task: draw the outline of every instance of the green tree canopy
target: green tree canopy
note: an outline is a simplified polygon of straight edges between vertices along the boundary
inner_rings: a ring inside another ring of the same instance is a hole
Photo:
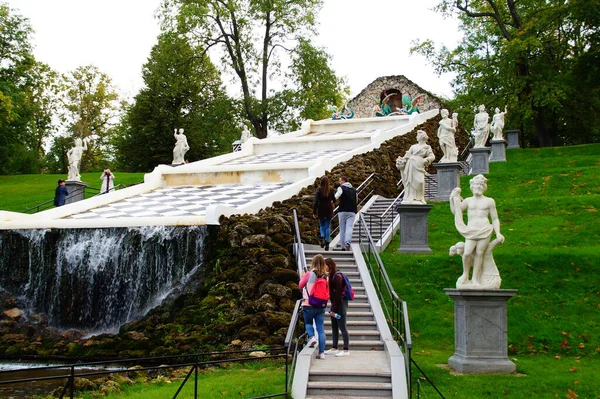
[[[511,0],[444,0],[437,7],[441,13],[457,13],[465,36],[455,49],[442,48],[438,51],[431,41],[418,42],[412,50],[427,56],[439,72],[455,72],[457,76],[453,83],[456,96],[455,108],[461,109],[462,115],[471,114],[474,107],[482,103],[491,108],[508,106],[507,127],[520,128],[531,143],[545,146],[600,141],[600,92],[597,83],[600,78],[598,63],[599,51],[598,24],[600,17],[600,3],[592,0],[532,0],[526,2]],[[466,117],[465,125],[469,125],[472,118]]]
[[[322,92],[314,90],[309,94],[301,91],[310,87],[299,80],[298,76],[291,78],[281,67],[290,62],[295,62],[295,72],[299,73],[302,68],[298,62],[304,62],[303,68],[315,68],[310,70],[315,81],[323,80],[322,85],[326,86],[337,79],[331,68],[316,69],[328,61],[324,51],[310,47],[308,39],[314,30],[316,14],[322,5],[322,0],[164,0],[165,10],[163,20],[166,26],[175,28],[206,53],[210,51],[219,56],[223,69],[236,77],[240,85],[242,106],[244,116],[254,128],[257,137],[266,138],[270,122],[279,129],[287,127],[281,121],[291,116],[292,125],[297,124],[294,118],[315,106],[320,101],[314,101],[299,107],[299,95],[306,98]],[[309,60],[309,50],[313,51],[314,60]],[[341,97],[334,95],[326,100]]]
[[[173,158],[173,149],[175,141],[173,134],[174,128],[184,128],[190,148],[185,158],[193,161],[230,151],[232,142],[239,138],[239,128],[234,117],[235,106],[226,95],[217,70],[206,56],[197,56],[198,52],[181,36],[174,33],[162,33],[159,38],[142,70],[145,86],[135,98],[132,106],[128,108],[114,140],[117,161],[121,169],[132,171],[150,171],[159,164],[170,164]]]

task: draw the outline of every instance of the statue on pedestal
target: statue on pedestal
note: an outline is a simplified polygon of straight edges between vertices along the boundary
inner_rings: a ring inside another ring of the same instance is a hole
[[[184,134],[184,128],[174,129],[174,136],[176,140],[175,146],[173,150],[173,159],[172,164],[176,165],[185,164],[185,155],[190,148],[188,144],[186,136]]]
[[[458,154],[458,150],[455,143],[455,134],[457,126],[457,114],[453,114],[453,119],[449,119],[449,111],[445,108],[440,111],[442,118],[439,123],[437,134],[440,146],[444,155],[439,162],[442,163],[457,162]]]
[[[68,162],[68,176],[67,180],[72,181],[81,181],[80,171],[79,169],[83,153],[87,148],[88,140],[87,138],[83,140],[79,138],[75,138],[75,146],[68,150],[67,154]]]
[[[479,113],[476,114],[474,120],[475,141],[474,146],[475,148],[480,147],[485,147],[487,140],[489,136],[490,129],[489,122],[489,116],[485,109],[485,105],[479,105]]]
[[[500,108],[495,108],[495,113],[492,119],[490,129],[493,135],[494,140],[503,140],[503,130],[505,123],[504,119],[507,112],[507,108],[506,106],[504,112],[500,112]]]
[[[401,172],[404,189],[404,195],[402,204],[426,204],[424,196],[424,186],[425,168],[435,160],[435,156],[430,146],[426,144],[428,137],[425,131],[419,130],[417,133],[417,143],[411,146],[404,156],[396,158],[396,166]]]
[[[240,143],[242,144],[244,143],[253,136],[252,134],[246,125],[245,126],[244,124],[243,129],[240,139]]]
[[[501,280],[493,257],[492,251],[496,245],[504,242],[504,237],[500,232],[500,225],[494,199],[482,195],[487,189],[486,178],[480,174],[471,179],[470,186],[473,196],[463,200],[460,195],[461,189],[455,187],[450,196],[450,208],[455,217],[455,227],[465,239],[464,243],[460,242],[450,248],[450,255],[458,254],[462,256],[463,266],[463,273],[456,283],[457,289],[500,289]],[[468,222],[465,226],[463,219],[463,210],[467,210]],[[496,238],[490,242],[491,234],[495,232]],[[472,278],[469,276],[472,269]]]

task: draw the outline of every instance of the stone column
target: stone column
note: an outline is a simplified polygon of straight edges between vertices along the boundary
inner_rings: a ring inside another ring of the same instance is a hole
[[[510,149],[516,148],[520,148],[519,141],[519,135],[520,131],[518,130],[508,130],[504,133],[506,133],[508,144],[507,148]]]
[[[399,253],[411,253],[415,254],[428,253],[432,252],[428,245],[428,213],[434,206],[427,204],[400,204],[398,207],[400,218],[400,244]]]
[[[454,300],[455,326],[455,351],[453,356],[449,358],[448,363],[452,368],[461,373],[468,374],[510,374],[516,370],[515,364],[507,358],[507,301],[516,294],[518,290],[470,290],[444,289],[445,293]]]
[[[448,201],[453,188],[460,187],[460,171],[462,168],[461,164],[457,162],[452,162],[448,163],[437,163],[432,165],[437,171],[437,194],[435,200],[440,201]]]
[[[488,162],[506,162],[506,149],[507,141],[503,139],[497,140],[490,140],[491,145],[492,149],[491,156]]]
[[[476,147],[469,149],[472,155],[471,168],[470,174],[473,175],[481,174],[485,174],[489,173],[489,158],[491,151],[491,147]]]
[[[88,187],[88,184],[80,181],[68,180],[65,182],[65,186],[69,194],[66,199],[65,204],[73,203],[85,199],[85,188]]]

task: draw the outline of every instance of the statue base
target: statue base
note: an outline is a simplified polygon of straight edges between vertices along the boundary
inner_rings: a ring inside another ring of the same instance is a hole
[[[507,358],[507,301],[516,294],[518,290],[472,290],[444,289],[445,293],[454,300],[455,326],[455,354],[447,360],[449,365],[458,372],[466,374],[510,374],[516,370],[515,364]]]
[[[450,162],[448,163],[437,163],[432,165],[437,171],[437,194],[435,198],[436,201],[448,201],[453,188],[460,187],[460,175],[459,173],[462,168],[461,164],[457,162]]]
[[[398,209],[400,217],[400,247],[397,253],[404,253],[423,254],[432,252],[428,245],[428,212],[432,209],[433,205],[425,204],[399,204]]]
[[[489,159],[491,151],[491,147],[475,147],[470,149],[472,156],[470,175],[485,174],[489,174]]]
[[[520,148],[519,141],[519,135],[520,131],[518,130],[507,130],[506,133],[508,144],[507,149],[509,149]]]
[[[80,201],[85,199],[85,188],[89,186],[88,184],[80,181],[70,180],[65,180],[65,186],[69,194],[65,200],[65,205],[68,204]]]
[[[492,149],[491,158],[490,156],[489,162],[506,162],[506,149],[507,141],[503,139],[493,140],[490,141]]]

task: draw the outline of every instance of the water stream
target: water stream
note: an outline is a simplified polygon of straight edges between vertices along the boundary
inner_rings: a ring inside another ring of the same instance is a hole
[[[27,304],[27,313],[43,313],[48,319],[48,324],[61,330],[76,329],[97,332],[115,332],[122,324],[140,317],[159,303],[176,286],[181,284],[201,266],[203,261],[204,243],[207,233],[205,226],[157,226],[155,227],[87,229],[35,230],[0,231],[0,289],[14,295]]]

